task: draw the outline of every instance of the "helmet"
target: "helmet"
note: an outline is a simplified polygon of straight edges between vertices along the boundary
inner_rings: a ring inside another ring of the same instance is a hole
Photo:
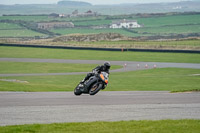
[[[106,61],[104,64],[104,66],[106,69],[110,69],[111,65],[110,66],[110,62]]]

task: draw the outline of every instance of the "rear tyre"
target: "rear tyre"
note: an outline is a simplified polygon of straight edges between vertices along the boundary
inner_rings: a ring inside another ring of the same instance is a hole
[[[82,93],[80,89],[79,88],[79,84],[74,90],[74,94],[77,96],[81,95]]]
[[[93,84],[89,92],[90,95],[94,95],[99,92],[102,88],[103,85],[101,84],[96,83],[94,84]]]

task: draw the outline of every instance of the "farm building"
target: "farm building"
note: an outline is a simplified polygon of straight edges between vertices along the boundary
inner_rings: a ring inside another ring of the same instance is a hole
[[[38,23],[38,28],[42,29],[46,29],[59,28],[73,28],[74,26],[75,25],[71,22],[41,22],[43,23]]]
[[[71,17],[86,17],[93,16],[97,16],[100,15],[96,12],[92,12],[94,11],[88,10],[88,11],[83,13],[79,13],[78,10],[75,10],[75,12],[74,10],[70,16]]]
[[[110,24],[110,28],[137,28],[142,27],[142,26],[138,24],[136,20],[128,20],[124,19],[124,20],[117,21],[113,21],[111,25]]]

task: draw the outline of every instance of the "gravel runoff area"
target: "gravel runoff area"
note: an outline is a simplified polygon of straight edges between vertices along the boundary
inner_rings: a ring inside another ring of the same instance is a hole
[[[141,70],[145,69],[160,68],[172,67],[179,68],[191,68],[200,69],[200,64],[190,63],[169,63],[151,62],[143,62],[125,61],[110,61],[111,65],[118,65],[123,66],[123,68],[114,70],[111,70],[111,72],[123,72]],[[104,63],[104,61],[100,60],[75,60],[57,59],[44,59],[26,58],[0,58],[0,61],[4,61],[19,62],[39,62],[58,63],[68,63],[87,64],[99,64],[99,65]],[[71,73],[43,73],[25,74],[0,74],[0,77],[17,76],[34,76],[53,75],[75,75],[84,74],[88,72],[73,72]]]
[[[73,122],[79,122],[102,121],[109,121],[132,120],[150,120],[173,119],[200,119],[200,93],[195,93],[191,92],[185,93],[170,93],[166,91],[134,91],[130,92],[130,91],[125,92],[121,91],[112,92],[106,91],[100,91],[97,95],[93,96],[88,95],[76,96],[71,92],[0,92],[0,126],[11,125],[25,124],[42,123],[50,123]]]

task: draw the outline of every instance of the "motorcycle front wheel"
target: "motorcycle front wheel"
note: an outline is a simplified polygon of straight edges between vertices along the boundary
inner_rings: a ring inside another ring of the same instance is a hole
[[[79,88],[79,84],[74,90],[74,94],[78,96],[82,94],[81,90]]]
[[[101,84],[95,83],[95,85],[94,83],[89,91],[90,96],[91,95],[95,95],[97,93],[101,90],[103,85]]]

